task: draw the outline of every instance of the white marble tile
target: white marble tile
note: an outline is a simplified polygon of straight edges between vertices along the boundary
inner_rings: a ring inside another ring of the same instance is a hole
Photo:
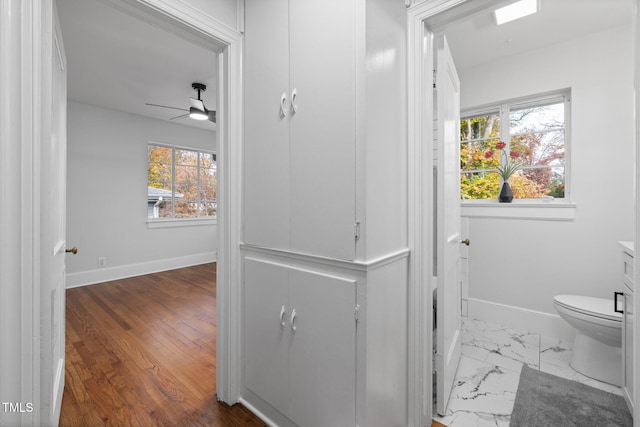
[[[539,368],[540,335],[482,321],[465,319],[463,323],[462,340],[462,354],[469,357],[505,368],[519,373],[524,362],[532,368]]]
[[[464,318],[462,328],[462,355],[446,416],[434,418],[449,427],[461,427],[508,426],[517,390],[521,368],[525,363],[532,367],[554,375],[576,381],[616,394],[621,394],[620,388],[587,377],[574,371],[569,364],[572,357],[572,343],[557,339],[553,339],[503,326]]]
[[[440,422],[450,427],[489,426],[508,426],[511,412],[512,411],[519,380],[519,373],[467,357],[462,356],[449,402],[447,413],[444,417],[435,418]]]
[[[616,386],[599,381],[580,374],[571,368],[570,363],[573,354],[572,349],[572,343],[548,337],[542,337],[541,342],[540,370],[547,373],[582,383],[609,392],[622,396],[621,388]]]

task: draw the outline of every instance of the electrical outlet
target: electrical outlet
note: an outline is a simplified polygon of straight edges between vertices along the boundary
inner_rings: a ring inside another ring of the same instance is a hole
[[[107,261],[106,257],[99,257],[98,260],[98,267],[106,267],[107,263]]]

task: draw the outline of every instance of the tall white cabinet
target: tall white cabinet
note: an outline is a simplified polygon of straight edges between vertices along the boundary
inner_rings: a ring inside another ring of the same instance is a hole
[[[242,402],[276,426],[386,426],[407,424],[407,277],[409,253],[407,249],[406,108],[406,10],[402,0],[245,0],[243,185],[242,276],[243,295],[242,310]]]

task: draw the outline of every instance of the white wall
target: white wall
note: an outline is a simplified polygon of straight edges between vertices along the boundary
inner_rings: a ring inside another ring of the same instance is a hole
[[[243,0],[183,0],[183,2],[188,4],[194,8],[214,18],[232,28],[236,30],[240,30],[239,26],[240,6]]]
[[[460,71],[463,109],[492,102],[569,87],[572,91],[571,184],[571,201],[577,204],[575,221],[549,221],[477,218],[470,218],[469,298],[555,314],[552,302],[555,294],[575,294],[612,298],[614,290],[620,290],[620,251],[617,246],[618,240],[633,240],[634,230],[632,58],[631,27],[624,27],[607,31],[501,61]]]
[[[215,132],[203,130],[71,101],[68,106],[67,247],[78,246],[78,255],[67,257],[67,286],[69,287],[180,267],[214,260],[216,249],[216,225],[151,229],[147,228],[147,143],[151,141],[215,151]],[[98,268],[97,257],[107,257],[107,268]]]

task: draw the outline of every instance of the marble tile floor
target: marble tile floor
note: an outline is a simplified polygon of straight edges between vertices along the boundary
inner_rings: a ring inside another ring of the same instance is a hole
[[[462,326],[462,354],[446,415],[442,417],[437,416],[434,405],[434,419],[449,427],[459,427],[508,426],[523,363],[548,373],[587,384],[617,394],[621,394],[620,388],[584,376],[574,371],[569,365],[572,355],[571,343],[482,321],[464,318]]]

